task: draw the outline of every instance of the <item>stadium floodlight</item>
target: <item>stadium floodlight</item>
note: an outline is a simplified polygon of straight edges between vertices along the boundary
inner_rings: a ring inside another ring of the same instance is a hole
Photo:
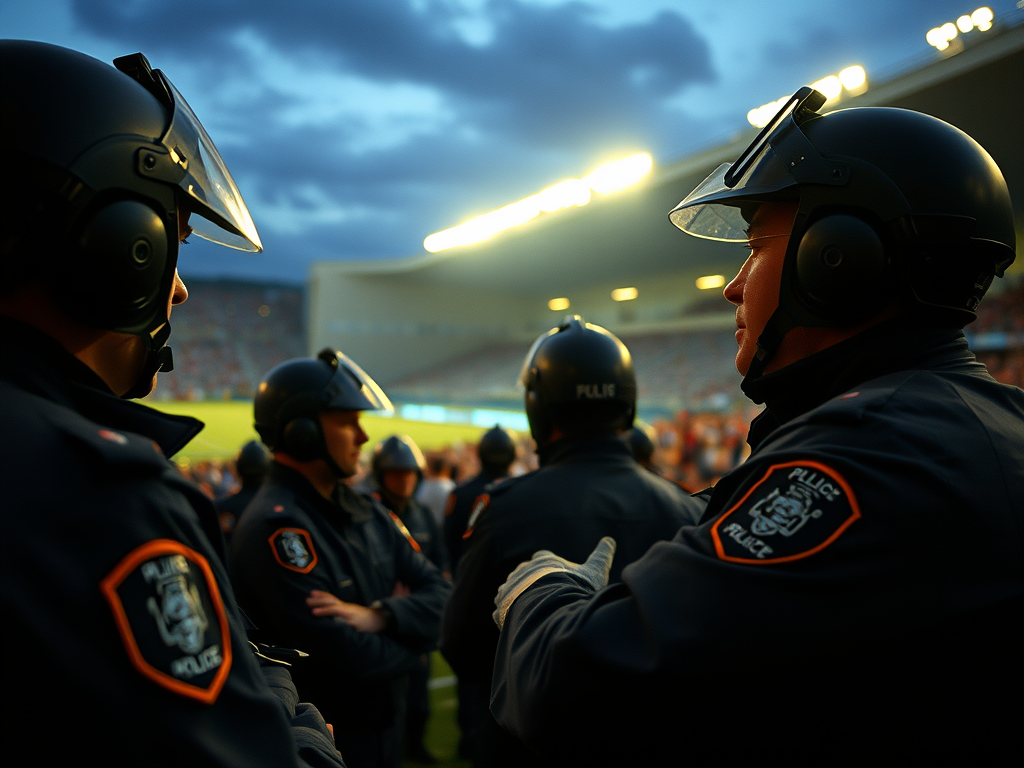
[[[941,51],[948,49],[951,41],[957,37],[958,32],[965,34],[975,29],[984,32],[989,30],[993,27],[994,13],[990,8],[982,6],[970,14],[965,14],[958,17],[955,23],[949,22],[929,30],[926,34],[926,41],[932,46]]]
[[[592,200],[592,193],[609,194],[639,182],[653,167],[653,159],[649,153],[640,153],[605,164],[581,179],[567,179],[544,189],[538,193],[471,219],[457,226],[433,233],[424,239],[423,246],[428,252],[435,253],[449,248],[481,242],[504,230],[521,225],[537,217],[542,213],[551,213],[566,208],[584,206]]]
[[[840,98],[845,90],[851,95],[858,95],[866,89],[867,78],[865,69],[860,65],[853,65],[844,69],[837,74],[829,75],[813,83],[811,87],[826,96],[827,102],[832,102]],[[764,128],[772,119],[789,101],[792,96],[786,96],[751,110],[747,114],[747,121],[756,128]]]
[[[634,300],[638,297],[638,289],[635,287],[625,287],[616,289],[611,292],[611,297],[613,300],[618,302]]]
[[[710,275],[699,277],[695,282],[696,287],[701,290],[708,290],[723,287],[726,283],[726,278],[722,275]]]
[[[570,302],[568,298],[562,297],[549,300],[548,305],[549,309],[553,311],[562,311],[569,308]]]

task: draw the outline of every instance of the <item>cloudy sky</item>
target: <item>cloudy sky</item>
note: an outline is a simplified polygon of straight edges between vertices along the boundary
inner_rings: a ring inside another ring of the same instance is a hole
[[[747,110],[852,64],[863,64],[870,80],[935,54],[924,39],[927,30],[976,9],[968,0],[498,0],[5,0],[0,5],[0,35],[63,44],[104,60],[140,50],[174,82],[203,121],[240,186],[265,244],[265,254],[250,257],[193,239],[182,255],[181,271],[186,276],[228,276],[303,281],[312,261],[387,259],[421,254],[424,236],[532,193],[564,178],[582,176],[601,163],[643,149],[664,165],[727,138],[744,127]],[[997,16],[1020,12],[1016,0],[989,3]]]

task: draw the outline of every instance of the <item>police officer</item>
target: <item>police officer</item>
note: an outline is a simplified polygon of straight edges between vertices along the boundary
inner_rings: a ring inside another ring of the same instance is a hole
[[[450,494],[446,505],[443,535],[453,574],[456,568],[461,551],[463,538],[474,503],[490,484],[507,477],[509,470],[517,455],[515,442],[510,432],[498,424],[481,435],[477,445],[477,454],[481,470],[476,475],[457,486]]]
[[[691,235],[748,243],[751,253],[724,294],[737,308],[738,367],[746,395],[767,407],[750,426],[751,456],[714,486],[699,526],[686,528],[623,571],[622,583],[602,590],[613,541],[602,542],[590,560],[569,562],[544,554],[518,568],[497,594],[495,620],[502,627],[492,704],[499,721],[540,752],[574,761],[629,759],[635,764],[712,760],[827,765],[964,761],[1000,764],[1019,754],[1022,618],[1024,614],[1024,392],[996,383],[970,352],[963,332],[992,280],[1015,259],[1013,214],[1004,178],[988,153],[962,131],[928,115],[892,108],[846,109],[818,116],[824,96],[802,88],[735,163],[722,165],[671,213],[672,222]]]
[[[489,691],[498,633],[491,619],[495,592],[515,566],[538,550],[548,549],[569,558],[583,559],[603,536],[613,535],[622,543],[611,574],[615,580],[625,564],[641,556],[655,542],[671,538],[682,525],[695,522],[702,506],[673,484],[639,467],[620,435],[634,423],[637,381],[627,346],[605,329],[573,316],[537,339],[525,358],[520,381],[525,390],[525,407],[532,435],[538,447],[540,470],[493,485],[476,503],[468,524],[461,560],[443,620],[441,650],[457,675]],[[473,763],[480,766],[533,764],[535,759],[519,742],[505,734],[484,710]]]
[[[230,550],[231,575],[240,601],[268,645],[298,648],[310,655],[295,664],[293,673],[300,691],[318,706],[333,725],[337,743],[350,768],[399,765],[401,730],[408,675],[419,668],[422,654],[436,645],[442,607],[451,585],[379,503],[357,493],[343,481],[357,473],[362,445],[369,440],[359,421],[362,410],[390,410],[388,397],[358,365],[338,351],[323,349],[316,358],[287,360],[267,373],[254,400],[255,428],[274,456],[268,476],[237,525]]]
[[[445,576],[450,578],[448,559],[441,536],[431,510],[415,498],[418,485],[422,482],[426,461],[417,444],[408,435],[391,435],[374,446],[371,462],[371,470],[378,490],[371,495],[386,507],[395,522],[418,548]],[[436,758],[429,750],[424,742],[429,712],[430,653],[421,655],[421,666],[410,675],[402,751],[408,758],[420,763],[429,764],[436,762]]]
[[[222,532],[228,545],[239,517],[255,495],[264,479],[269,468],[270,460],[269,452],[261,442],[253,440],[243,445],[233,463],[241,485],[235,492],[227,494],[215,500]]]
[[[300,703],[286,666],[254,655],[222,561],[223,548],[214,507],[198,488],[183,479],[168,459],[203,427],[195,419],[165,415],[128,400],[151,392],[158,370],[171,370],[169,312],[188,297],[176,270],[179,242],[191,233],[259,252],[259,236],[231,176],[203,128],[169,79],[138,53],[115,60],[115,68],[72,50],[36,42],[0,40],[0,146],[5,164],[0,205],[0,320],[5,348],[0,360],[0,417],[7,447],[0,465],[4,517],[11,544],[1,559],[8,685],[18,701],[5,709],[5,730],[41,763],[65,760],[98,765],[343,765],[317,709]]]

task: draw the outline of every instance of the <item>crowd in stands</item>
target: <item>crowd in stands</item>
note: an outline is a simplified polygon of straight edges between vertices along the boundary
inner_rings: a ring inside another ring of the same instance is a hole
[[[206,281],[189,279],[188,312],[175,313],[172,344],[175,370],[161,377],[161,385],[156,394],[157,399],[182,400],[249,399],[266,371],[285,360],[306,354],[305,344],[302,287],[229,281]]]

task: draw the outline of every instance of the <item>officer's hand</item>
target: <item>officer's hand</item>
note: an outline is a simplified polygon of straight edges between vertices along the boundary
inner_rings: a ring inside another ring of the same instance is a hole
[[[576,564],[558,556],[547,550],[537,551],[531,560],[522,563],[513,570],[504,584],[500,587],[494,600],[496,607],[492,617],[499,629],[503,628],[505,617],[512,604],[527,588],[544,575],[559,572],[570,572],[581,578],[596,591],[607,585],[616,546],[615,540],[610,537],[603,537],[584,563]]]
[[[358,631],[363,632],[378,633],[384,631],[387,622],[380,612],[365,606],[343,601],[331,593],[316,590],[312,590],[306,602],[314,616],[329,616],[341,619]]]

